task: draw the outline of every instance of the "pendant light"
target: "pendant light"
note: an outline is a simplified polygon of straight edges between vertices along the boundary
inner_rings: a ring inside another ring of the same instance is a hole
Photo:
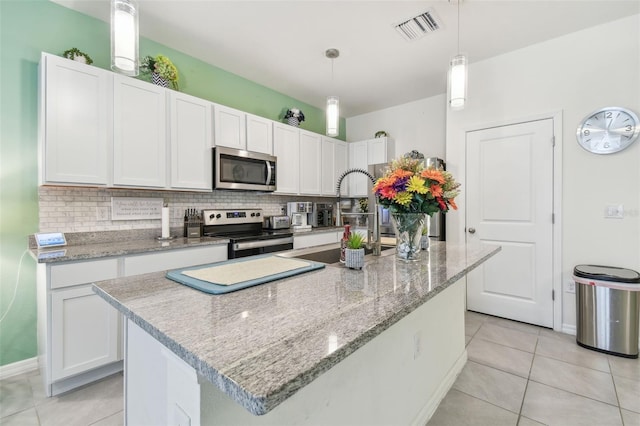
[[[451,108],[455,110],[459,109],[463,109],[466,101],[467,93],[467,60],[466,56],[460,53],[460,9],[459,7],[462,0],[448,0],[451,2],[456,1],[457,5],[457,55],[452,58],[450,62],[449,75],[448,81],[449,85],[449,104]]]
[[[136,0],[111,0],[111,69],[116,72],[130,76],[136,76],[139,74],[138,61],[138,45],[139,41],[138,28],[138,10]]]
[[[338,96],[327,96],[326,105],[326,135],[329,136],[334,137],[339,135],[339,100]],[[325,51],[326,57],[331,59],[332,70],[331,75],[331,79],[333,83],[333,60],[339,56],[339,50],[332,48]]]

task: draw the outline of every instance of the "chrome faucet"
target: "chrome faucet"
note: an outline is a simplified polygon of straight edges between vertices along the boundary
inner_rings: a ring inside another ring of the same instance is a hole
[[[372,197],[368,197],[374,199],[373,220],[373,224],[368,220],[367,239],[367,248],[372,249],[372,254],[376,256],[382,255],[381,254],[380,225],[378,216],[379,208],[377,199],[372,189]],[[363,169],[353,168],[345,171],[339,178],[336,185],[336,195],[337,199],[336,214],[336,224],[341,227],[341,209],[340,205],[341,191],[341,185],[344,178],[351,173],[361,173],[366,175],[371,180],[372,184],[375,184],[376,180],[372,174]]]

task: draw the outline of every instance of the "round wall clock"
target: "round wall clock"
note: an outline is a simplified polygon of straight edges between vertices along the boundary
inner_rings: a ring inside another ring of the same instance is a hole
[[[611,154],[622,150],[628,147],[637,139],[640,132],[640,121],[635,113],[628,109],[620,107],[608,107],[597,110],[583,119],[578,126],[577,131],[577,139],[579,144],[586,150],[596,154]]]

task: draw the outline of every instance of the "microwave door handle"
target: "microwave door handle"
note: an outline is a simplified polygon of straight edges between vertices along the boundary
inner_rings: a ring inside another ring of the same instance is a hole
[[[271,177],[272,171],[271,166],[269,161],[265,160],[265,162],[267,170],[267,176],[265,184],[268,185],[269,185],[271,181]]]

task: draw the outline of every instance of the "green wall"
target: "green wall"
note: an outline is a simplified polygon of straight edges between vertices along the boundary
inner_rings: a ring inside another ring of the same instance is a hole
[[[73,46],[91,55],[95,66],[108,69],[110,51],[109,26],[103,22],[44,0],[0,0],[0,264],[0,317],[6,315],[0,324],[0,366],[34,357],[37,353],[36,330],[35,262],[26,254],[27,236],[38,231],[37,152],[37,116],[38,66],[41,51],[59,54]],[[274,120],[280,120],[282,112],[289,107],[298,107],[304,111],[306,119],[301,128],[324,134],[324,111],[149,40],[140,39],[140,56],[164,54],[173,60],[180,73],[180,91]],[[340,139],[345,140],[345,120],[341,119]],[[7,310],[15,290],[16,297],[11,309]],[[20,258],[24,261],[19,269]]]

